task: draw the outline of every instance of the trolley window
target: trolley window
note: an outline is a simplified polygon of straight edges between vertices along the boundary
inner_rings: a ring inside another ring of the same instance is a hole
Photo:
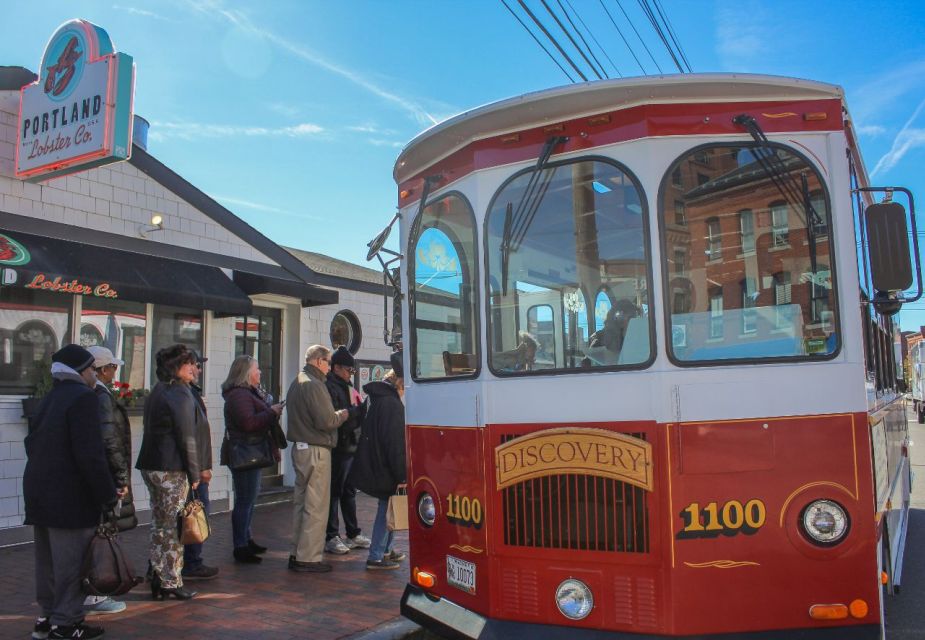
[[[666,314],[672,338],[668,349],[673,360],[681,364],[716,361],[827,357],[835,353],[838,346],[829,227],[829,208],[821,177],[805,158],[781,146],[759,148],[752,145],[713,145],[696,149],[673,164],[664,175],[661,196],[662,269],[666,295]],[[675,212],[680,201],[685,211],[685,225],[677,224]]]
[[[450,193],[427,205],[411,231],[409,270],[412,281],[410,286],[411,348],[414,380],[440,379],[451,377],[474,377],[477,373],[479,359],[477,297],[474,292],[477,277],[476,234],[474,218],[470,205],[460,193]]]
[[[545,166],[538,174],[533,168],[516,175],[503,185],[492,201],[486,223],[490,336],[489,366],[500,375],[511,375],[646,366],[652,359],[651,327],[649,320],[649,262],[645,200],[637,181],[625,169],[610,161],[588,158]]]

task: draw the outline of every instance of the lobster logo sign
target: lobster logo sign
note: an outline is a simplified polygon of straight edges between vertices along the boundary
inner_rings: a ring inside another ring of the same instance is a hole
[[[105,30],[84,20],[72,20],[62,25],[51,37],[43,55],[38,81],[22,88],[18,147],[16,151],[16,176],[23,180],[38,181],[129,158],[131,147],[132,100],[134,84],[134,65],[130,56],[115,51],[111,40]]]
[[[31,256],[28,250],[21,244],[12,238],[4,234],[0,234],[0,264],[11,266],[20,266],[26,264],[31,260]]]

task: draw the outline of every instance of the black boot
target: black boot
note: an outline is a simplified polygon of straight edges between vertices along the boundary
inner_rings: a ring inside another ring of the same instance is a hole
[[[197,595],[197,592],[189,590],[182,586],[178,587],[172,588],[160,588],[161,599],[168,599],[172,596],[179,600],[185,600],[190,599]]]
[[[261,562],[262,558],[251,551],[249,547],[238,547],[233,550],[233,555],[236,562],[248,564],[256,564]]]
[[[262,554],[268,551],[267,547],[257,544],[253,539],[249,539],[247,546],[251,553],[256,555],[258,554]]]
[[[163,600],[164,598],[161,587],[161,581],[159,576],[149,564],[148,578],[150,582],[151,593],[154,600]]]

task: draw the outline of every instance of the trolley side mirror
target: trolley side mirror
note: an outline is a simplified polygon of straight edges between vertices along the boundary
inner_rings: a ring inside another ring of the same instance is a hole
[[[911,254],[909,244],[909,232],[906,220],[906,209],[898,202],[884,202],[867,206],[865,217],[873,288],[879,293],[901,292],[909,288],[913,284]]]

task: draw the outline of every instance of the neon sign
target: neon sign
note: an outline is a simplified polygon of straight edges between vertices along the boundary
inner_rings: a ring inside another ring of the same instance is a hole
[[[43,273],[36,273],[30,283],[25,284],[25,288],[50,291],[69,294],[88,295],[104,298],[118,298],[118,292],[108,283],[102,283],[95,285],[85,284],[76,279],[66,280],[59,276],[50,277]]]
[[[105,30],[84,20],[71,20],[62,25],[52,36],[44,52],[38,80],[22,88],[16,154],[16,177],[27,181],[39,181],[130,158],[132,137],[132,107],[134,83],[134,66],[131,56],[115,51],[111,40]]]

